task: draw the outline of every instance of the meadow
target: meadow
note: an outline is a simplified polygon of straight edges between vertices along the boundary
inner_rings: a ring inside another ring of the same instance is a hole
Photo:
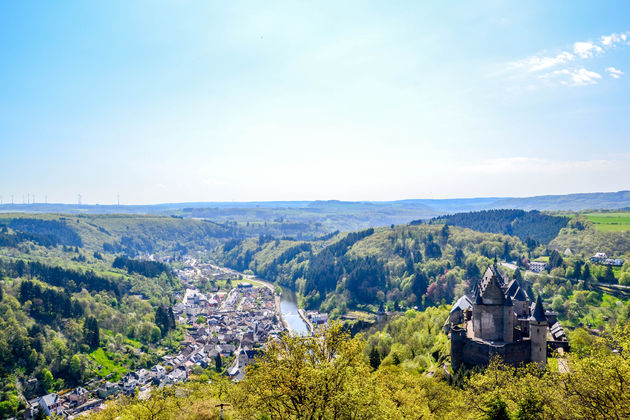
[[[603,231],[630,231],[630,212],[621,212],[601,213],[587,213],[586,216],[594,225],[596,229]]]

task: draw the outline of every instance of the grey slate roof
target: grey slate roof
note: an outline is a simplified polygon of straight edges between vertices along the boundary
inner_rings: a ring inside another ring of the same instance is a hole
[[[538,295],[538,296],[534,310],[533,315],[532,313],[531,319],[533,319],[539,322],[542,322],[547,321],[545,314],[545,312],[540,295]]]
[[[457,310],[464,310],[471,307],[472,305],[471,301],[470,300],[467,295],[464,295],[455,303],[450,312],[451,313],[452,313]]]

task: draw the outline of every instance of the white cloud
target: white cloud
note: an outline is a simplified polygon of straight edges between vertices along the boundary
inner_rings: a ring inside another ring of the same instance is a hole
[[[601,36],[600,41],[601,44],[606,47],[611,47],[618,43],[620,43],[626,41],[628,37],[626,33],[613,33],[613,34]]]
[[[557,70],[540,77],[548,81],[558,81],[562,84],[568,86],[583,86],[596,84],[602,77],[600,74],[583,68],[578,69],[567,69]]]
[[[574,60],[575,56],[569,52],[564,51],[553,57],[535,56],[530,57],[521,60],[509,63],[508,67],[512,69],[523,68],[532,72],[546,69]]]
[[[620,70],[613,67],[608,67],[607,69],[606,67],[606,72],[608,72],[611,77],[615,79],[619,79],[620,77],[624,75],[624,72]]]
[[[603,52],[603,49],[599,46],[590,41],[588,42],[578,42],[574,43],[574,53],[581,58],[589,58],[593,56],[593,54]]]
[[[580,41],[574,43],[571,50],[565,50],[555,54],[538,54],[515,61],[507,63],[506,68],[508,72],[524,80],[528,80],[528,74],[538,73],[537,78],[545,82],[556,82],[566,86],[583,86],[596,84],[603,76],[599,73],[587,69],[578,65],[580,61],[602,56],[608,51],[619,44],[630,44],[630,32],[621,32],[601,36],[598,41]],[[618,80],[624,73],[609,66],[605,71],[612,77]],[[575,63],[569,68],[569,63]],[[533,83],[530,78],[529,83]]]

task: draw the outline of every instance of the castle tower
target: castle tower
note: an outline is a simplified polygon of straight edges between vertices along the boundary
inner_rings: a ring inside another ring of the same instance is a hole
[[[531,352],[531,361],[537,363],[542,367],[546,365],[547,359],[547,332],[548,324],[540,295],[539,295],[537,299],[534,311],[529,319],[529,323]]]
[[[503,283],[499,273],[494,266],[487,270],[478,288],[473,305],[473,329],[474,337],[488,341],[506,342],[505,331],[509,330],[508,338],[511,342],[513,326],[513,307],[510,301],[509,310],[506,310],[506,298],[503,291]],[[509,321],[505,319],[508,313]]]

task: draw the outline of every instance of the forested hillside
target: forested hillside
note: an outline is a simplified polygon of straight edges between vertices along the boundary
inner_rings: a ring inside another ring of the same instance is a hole
[[[390,310],[414,307],[424,307],[450,301],[465,291],[469,280],[476,277],[494,258],[517,259],[528,252],[528,248],[516,237],[498,234],[481,233],[466,229],[427,224],[411,226],[406,225],[365,230],[346,234],[338,234],[324,241],[298,242],[261,237],[229,242],[218,248],[217,261],[239,270],[250,270],[265,279],[296,290],[304,297],[303,304],[308,308],[318,308],[338,315],[352,309],[374,309],[383,303]]]
[[[172,249],[177,245],[168,238],[159,238],[159,226],[152,231],[139,228],[136,218],[129,218],[129,225],[121,218],[109,226],[111,232],[91,219],[45,215],[38,219],[14,217],[0,219],[0,256],[0,400],[0,418],[12,417],[23,406],[25,399],[82,384],[94,378],[117,379],[129,369],[153,366],[167,349],[175,350],[181,333],[162,326],[157,318],[158,309],[170,307],[173,290],[179,287],[179,281],[163,263],[143,261],[120,256],[115,264],[116,257],[105,251],[99,243],[103,237],[118,239],[117,229],[137,241],[136,233],[145,238],[156,238],[156,246]],[[192,238],[194,234],[172,225],[171,234],[176,238]],[[219,239],[203,237],[203,241]],[[150,220],[141,227],[151,226]]]
[[[501,233],[516,236],[524,241],[532,239],[543,244],[547,244],[556,237],[561,229],[567,225],[568,219],[561,217],[556,217],[545,214],[538,211],[508,210],[484,210],[484,211],[461,213],[439,217],[432,220],[435,222],[443,222],[450,225],[464,227],[483,232]]]

